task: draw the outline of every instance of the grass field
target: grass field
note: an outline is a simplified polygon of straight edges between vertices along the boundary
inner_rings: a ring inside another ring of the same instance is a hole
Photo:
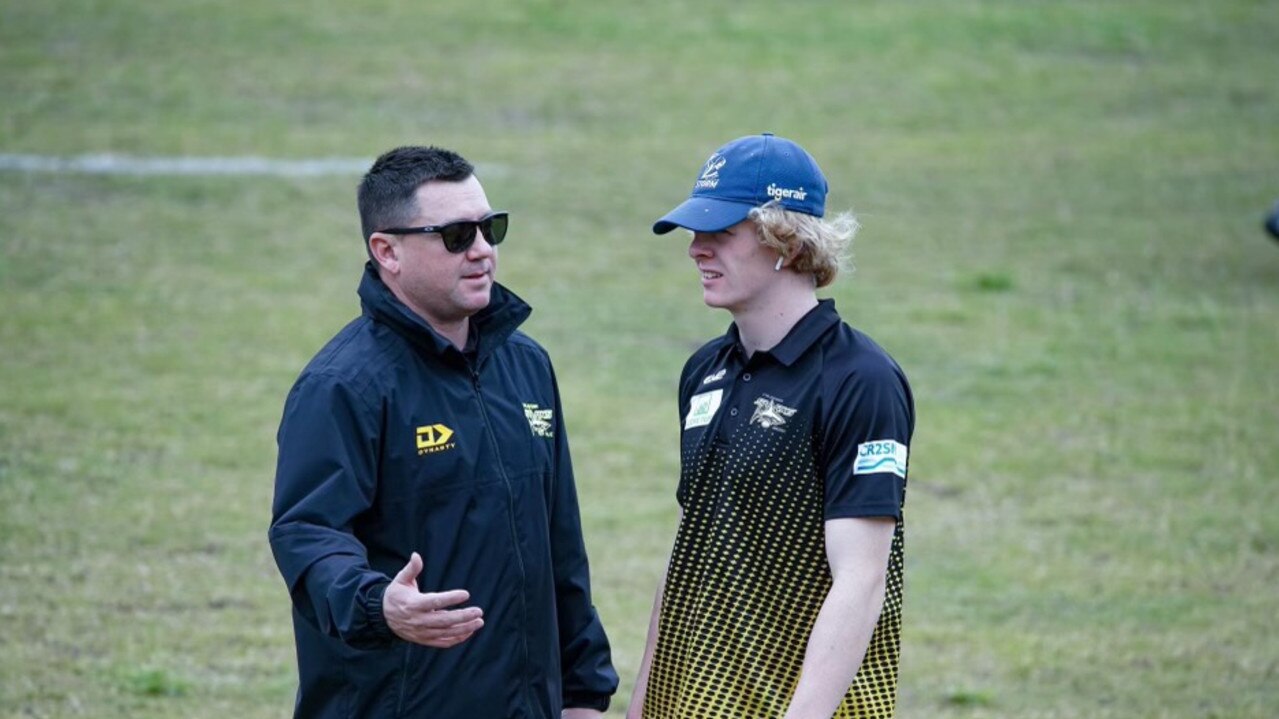
[[[624,682],[613,715],[627,704],[653,590],[673,536],[678,439],[673,386],[686,354],[729,322],[703,305],[682,236],[651,237],[648,224],[685,195],[703,158],[726,139],[767,129],[801,141],[818,157],[832,182],[831,207],[856,209],[865,226],[856,246],[856,269],[830,291],[845,317],[889,349],[910,374],[919,407],[908,504],[906,600],[900,717],[1279,717],[1279,246],[1260,232],[1261,215],[1279,195],[1279,13],[1265,1],[931,2],[407,2],[285,3],[52,0],[0,6],[0,153],[370,158],[397,143],[442,143],[479,162],[490,200],[513,213],[499,277],[537,308],[526,327],[556,358],[574,452],[597,598]],[[352,177],[132,177],[0,172],[0,717],[276,717],[289,714],[295,682],[288,600],[266,546],[278,413],[291,382],[313,352],[354,314],[361,259]]]

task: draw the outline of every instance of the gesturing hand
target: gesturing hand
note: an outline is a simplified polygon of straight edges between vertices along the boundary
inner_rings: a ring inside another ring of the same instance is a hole
[[[468,639],[483,626],[482,610],[476,606],[450,610],[446,608],[468,601],[469,593],[461,589],[435,593],[420,593],[416,581],[424,563],[419,554],[414,551],[410,560],[386,588],[383,597],[383,613],[389,628],[398,636],[408,641],[436,648],[452,647]]]

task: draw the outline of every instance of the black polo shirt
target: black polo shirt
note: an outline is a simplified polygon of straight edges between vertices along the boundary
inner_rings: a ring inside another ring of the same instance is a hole
[[[850,517],[890,517],[898,520],[889,563],[886,599],[866,657],[835,717],[890,717],[895,704],[902,590],[903,515],[909,445],[914,426],[913,399],[904,373],[886,352],[865,335],[842,322],[832,300],[824,300],[800,320],[777,346],[747,357],[735,326],[696,352],[686,364],[680,380],[681,473],[677,497],[683,512],[664,588],[658,640],[644,706],[645,717],[769,717],[783,714],[797,682],[810,630],[831,583],[824,542],[824,521]]]

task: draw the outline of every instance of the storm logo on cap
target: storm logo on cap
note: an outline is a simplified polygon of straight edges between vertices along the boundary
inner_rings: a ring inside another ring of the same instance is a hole
[[[713,154],[707,161],[701,174],[695,185],[695,189],[714,189],[718,184],[719,179],[718,172],[726,163],[726,159],[718,154]]]

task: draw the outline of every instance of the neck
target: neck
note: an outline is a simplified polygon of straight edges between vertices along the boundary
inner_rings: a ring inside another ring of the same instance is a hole
[[[466,346],[469,334],[470,323],[468,317],[456,322],[447,324],[438,323],[423,315],[423,319],[439,334],[460,350],[464,350]]]
[[[425,322],[438,334],[455,346],[458,350],[464,350],[468,339],[470,326],[469,316],[451,320],[445,320],[434,317],[423,308],[414,303],[402,290],[397,283],[390,281],[383,275],[383,282],[391,291],[408,309]]]
[[[781,342],[798,321],[818,304],[815,292],[809,290],[802,292],[787,292],[732,313],[743,346],[749,357],[758,351],[769,350]]]

